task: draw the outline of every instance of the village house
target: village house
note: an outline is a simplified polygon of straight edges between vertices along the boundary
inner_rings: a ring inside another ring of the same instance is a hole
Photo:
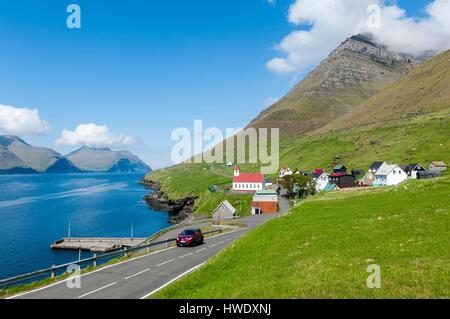
[[[345,188],[357,187],[356,186],[356,178],[352,175],[345,174],[339,173],[334,173],[329,176],[329,183],[337,185],[340,189]]]
[[[373,174],[374,176],[378,171],[385,163],[386,162],[384,162],[374,162],[369,168],[369,172]]]
[[[272,180],[266,177],[264,183],[264,187],[266,188],[270,188],[274,185]]]
[[[402,169],[406,172],[408,176],[408,178],[417,179],[417,173],[420,172],[426,172],[426,170],[422,165],[418,164],[410,164],[406,166]]]
[[[236,209],[226,200],[225,200],[214,210],[212,214],[213,220],[217,220],[232,219],[234,218],[236,213]]]
[[[329,183],[323,190],[323,192],[329,192],[339,190],[339,187],[335,184],[333,184]]]
[[[278,212],[278,196],[275,190],[267,190],[265,191],[259,191],[254,195],[251,206],[252,211],[252,215],[269,214],[273,214]]]
[[[234,174],[232,183],[233,187],[232,186],[233,191],[243,193],[254,193],[258,191],[263,190],[265,186],[265,175],[258,173],[241,173],[238,165],[234,170]]]
[[[374,185],[375,181],[376,180],[375,175],[370,172],[368,172],[364,177],[358,180],[358,185],[362,187],[367,186],[365,187],[370,187]]]
[[[440,176],[440,172],[432,171],[421,171],[417,172],[417,179],[421,180],[426,179],[430,179],[435,178]]]
[[[355,176],[357,179],[358,175],[359,177],[364,176],[364,172],[365,174],[364,170],[360,169],[354,169],[351,171],[351,175]]]
[[[324,172],[320,173],[317,171],[316,170],[313,174],[314,182],[316,191],[319,192],[323,191],[328,184],[329,183],[329,179],[328,175]]]
[[[429,171],[434,172],[439,172],[441,175],[445,170],[446,172],[447,167],[445,163],[441,161],[434,161],[436,162],[432,162],[429,166]]]
[[[378,171],[375,175],[376,179],[374,185],[375,186],[394,186],[406,181],[408,177],[406,173],[399,165],[393,164],[384,164]]]
[[[279,176],[280,178],[284,178],[282,177],[293,175],[293,172],[289,167],[285,166],[280,170]]]
[[[343,165],[336,165],[333,169],[333,173],[337,174],[341,174],[346,175],[347,173],[347,168]]]

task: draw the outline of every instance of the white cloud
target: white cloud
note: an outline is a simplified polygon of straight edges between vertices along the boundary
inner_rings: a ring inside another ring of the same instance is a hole
[[[89,124],[79,124],[74,131],[71,131],[64,129],[59,137],[55,142],[56,145],[61,146],[72,146],[107,147],[119,147],[136,144],[139,142],[132,137],[126,135],[122,133],[114,133],[106,126],[91,123]]]
[[[435,0],[426,7],[427,16],[420,18],[414,18],[408,17],[405,11],[397,6],[395,1],[371,0],[295,0],[289,9],[288,21],[300,28],[291,32],[275,47],[282,55],[271,60],[267,63],[267,68],[277,73],[282,74],[301,72],[317,64],[322,60],[347,37],[364,32],[371,32],[379,43],[386,45],[389,49],[413,55],[417,55],[429,50],[440,52],[450,48],[450,0]],[[368,28],[368,20],[372,13],[368,11],[369,6],[374,4],[380,5],[380,28]]]
[[[40,119],[39,112],[37,109],[21,108],[0,104],[0,131],[7,134],[23,136],[29,136],[41,134],[48,132],[50,129],[50,127],[46,121]]]

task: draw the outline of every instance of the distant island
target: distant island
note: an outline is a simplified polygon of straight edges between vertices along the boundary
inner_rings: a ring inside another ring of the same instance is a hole
[[[19,137],[7,135],[2,135],[0,138],[0,174],[35,174],[39,173],[54,174],[83,173],[146,173],[151,171],[150,167],[135,155],[128,151],[116,151],[106,148],[94,148],[85,146],[65,156],[49,148],[35,147],[29,144]]]

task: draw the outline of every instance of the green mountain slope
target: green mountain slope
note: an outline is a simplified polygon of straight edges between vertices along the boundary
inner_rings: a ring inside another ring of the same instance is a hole
[[[450,239],[448,225],[450,214],[448,199],[450,188],[450,177],[426,181],[412,181],[395,188],[380,188],[318,195],[291,210],[289,215],[271,221],[248,234],[209,262],[201,269],[158,293],[157,298],[193,299],[198,298],[249,298],[253,299],[268,298],[449,298],[448,272]],[[368,277],[367,266],[375,263],[381,267],[381,289],[367,289],[366,282]]]
[[[292,168],[307,170],[318,168],[331,169],[337,162],[346,164],[349,168],[360,168],[366,170],[373,161],[385,161],[402,164],[419,163],[426,166],[432,161],[443,161],[450,164],[450,77],[449,51],[427,62],[385,89],[379,92],[357,109],[339,117],[328,125],[312,131],[290,135],[282,135],[280,142],[280,165],[288,165]],[[202,196],[209,198],[214,195],[208,194],[208,186],[224,183],[224,179],[231,182],[232,168],[227,168],[223,165],[216,165],[212,168],[205,165],[190,165],[182,164],[150,174],[147,178],[159,181],[167,194],[176,198],[193,194],[200,196],[198,206],[201,207]],[[242,171],[258,171],[258,165],[249,165],[241,164]]]

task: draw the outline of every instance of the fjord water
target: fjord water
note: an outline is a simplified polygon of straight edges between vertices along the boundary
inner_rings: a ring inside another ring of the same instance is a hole
[[[78,259],[78,252],[68,251],[52,251],[49,246],[56,240],[67,236],[69,222],[71,223],[71,237],[130,237],[132,224],[135,237],[146,237],[170,225],[168,214],[164,212],[157,212],[149,209],[142,198],[150,191],[137,183],[143,174],[74,174],[72,175],[16,175],[0,176],[0,279],[73,261]],[[83,253],[83,257],[89,257],[89,253]]]

